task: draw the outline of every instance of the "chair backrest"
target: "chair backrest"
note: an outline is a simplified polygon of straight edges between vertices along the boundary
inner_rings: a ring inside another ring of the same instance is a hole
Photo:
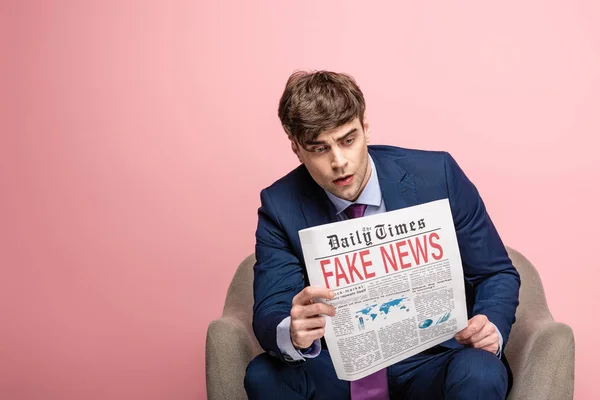
[[[209,323],[206,340],[206,383],[208,399],[213,400],[247,400],[243,384],[246,366],[254,357],[263,352],[252,330],[253,282],[253,266],[255,262],[254,255],[250,255],[238,267],[228,289],[222,317]]]
[[[539,274],[533,265],[519,252],[509,247],[506,247],[510,258],[521,277],[521,286],[519,296],[519,301],[521,306],[517,310],[517,320],[524,309],[531,310],[542,313],[546,316],[551,317],[541,279]]]
[[[252,322],[252,309],[254,301],[253,296],[253,267],[256,260],[254,254],[251,254],[242,261],[238,267],[230,284],[228,290],[223,311],[223,315],[230,314],[235,314],[251,326]]]
[[[535,315],[537,319],[544,319],[554,321],[548,307],[540,276],[535,268],[524,256],[514,249],[507,247],[508,254],[521,277],[521,286],[519,294],[519,304],[516,314],[516,321],[512,328],[510,337],[505,350],[505,354],[514,373],[518,373],[522,367],[520,364],[523,359],[520,355],[524,347],[523,339],[527,336],[521,333],[527,322],[527,315]]]

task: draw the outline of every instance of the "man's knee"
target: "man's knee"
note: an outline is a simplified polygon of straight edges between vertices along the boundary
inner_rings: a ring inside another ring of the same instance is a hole
[[[278,368],[276,364],[281,361],[275,358],[270,356],[266,353],[262,353],[255,358],[248,364],[244,381],[244,386],[250,398],[259,398],[266,393],[269,393],[272,389],[278,376]]]
[[[446,378],[446,391],[453,392],[470,393],[471,398],[478,398],[482,395],[487,395],[487,398],[504,398],[508,387],[508,373],[505,366],[500,359],[493,354],[485,350],[470,348],[465,348],[457,352],[452,358],[449,363]]]
[[[305,369],[305,364],[294,366],[287,365],[279,359],[264,353],[251,360],[246,370],[246,374],[244,380],[244,386],[249,399],[282,399],[309,398],[309,392],[313,389],[307,377]]]

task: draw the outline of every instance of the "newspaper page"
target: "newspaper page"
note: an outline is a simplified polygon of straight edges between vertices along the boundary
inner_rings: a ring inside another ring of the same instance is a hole
[[[335,306],[335,317],[326,317],[325,337],[338,379],[350,381],[357,380],[447,340],[468,325],[462,265],[448,198],[389,212],[313,227],[299,232],[310,284],[331,288],[336,296],[333,300],[317,299]]]

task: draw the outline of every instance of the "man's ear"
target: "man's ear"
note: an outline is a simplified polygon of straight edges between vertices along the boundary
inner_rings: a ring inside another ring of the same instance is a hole
[[[297,157],[300,163],[303,163],[303,160],[302,162],[300,151],[298,147],[298,143],[293,139],[294,138],[288,137],[291,143],[291,148],[294,153]]]
[[[369,123],[365,115],[363,118],[363,126],[365,137],[367,144],[370,142],[370,128]]]

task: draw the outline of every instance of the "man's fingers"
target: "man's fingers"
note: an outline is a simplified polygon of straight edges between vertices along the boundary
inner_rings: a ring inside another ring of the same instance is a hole
[[[468,321],[468,326],[460,332],[456,334],[455,338],[461,343],[466,340],[468,340],[472,336],[481,330],[482,330],[488,321],[487,317],[484,315],[476,315]]]
[[[314,341],[323,337],[325,332],[325,326],[326,320],[322,315],[335,316],[335,308],[331,305],[319,302],[314,302],[315,298],[333,299],[335,293],[327,288],[315,286],[307,286],[293,298],[290,314],[291,319],[290,326],[290,333],[293,345],[299,348],[306,348],[312,345]]]
[[[494,354],[496,354],[499,348],[498,337],[495,333],[482,339],[476,342],[473,342],[469,340],[458,340],[459,343],[469,347],[481,349],[489,351]]]
[[[498,338],[494,339],[492,336],[490,336],[483,339],[478,342],[472,344],[471,347],[479,349],[488,351],[495,355],[498,351],[499,349],[499,345],[497,339]]]
[[[489,347],[494,347],[497,351],[498,345],[497,340],[494,344],[494,339],[491,337],[487,337],[485,338],[472,344],[472,347],[475,348],[481,349],[485,349]]]
[[[323,314],[331,316],[335,316],[335,308],[330,305],[322,303],[313,303],[315,304],[303,305],[293,305],[290,314],[292,320],[296,319],[300,319],[309,318]]]
[[[483,315],[477,315],[469,320],[467,328],[456,334],[455,339],[461,344],[475,348],[482,349],[490,352],[496,355],[499,345],[498,346],[499,339],[498,334],[493,324]]]
[[[480,348],[483,350],[489,351],[491,353],[495,355],[497,354],[498,350],[498,344],[493,344]]]
[[[316,317],[312,318],[309,318],[296,320],[292,320],[291,324],[291,328],[293,331],[308,330],[320,328],[324,328],[326,323],[324,317]]]
[[[292,344],[298,348],[307,348],[311,346],[314,341],[323,337],[325,332],[324,328],[316,328],[318,329],[306,330],[302,330],[291,334]]]
[[[305,305],[312,304],[314,298],[317,297],[328,299],[333,299],[334,295],[333,291],[324,287],[316,286],[307,286],[292,299],[292,305]]]
[[[496,330],[492,324],[488,322],[483,328],[466,339],[466,341],[473,344],[478,342],[488,337],[493,337],[498,343],[498,336]]]

